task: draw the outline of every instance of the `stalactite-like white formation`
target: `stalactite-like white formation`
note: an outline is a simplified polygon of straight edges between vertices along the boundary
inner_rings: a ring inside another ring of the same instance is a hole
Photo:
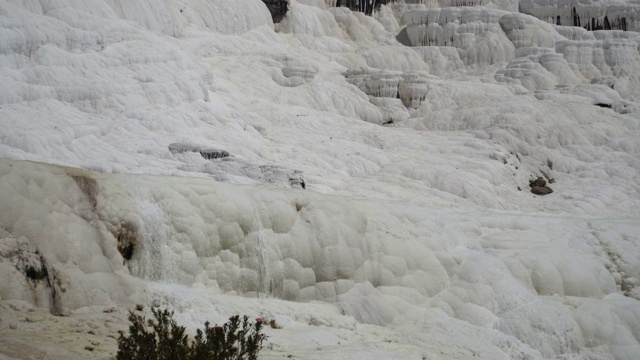
[[[396,98],[398,95],[398,85],[401,79],[397,73],[389,72],[382,72],[380,73],[373,74],[364,81],[366,85],[368,94],[377,97],[385,97]]]
[[[504,11],[482,8],[445,8],[441,9],[417,10],[405,13],[405,21],[407,25],[407,34],[412,46],[448,46],[457,48],[461,50],[460,58],[466,65],[483,64],[492,64],[509,61],[513,58],[514,47],[500,27],[499,20],[508,13]]]
[[[532,15],[549,23],[557,25],[582,27],[588,30],[611,30],[640,31],[640,4],[632,2],[599,1],[569,2],[562,0],[521,0],[519,5],[521,12]]]
[[[427,74],[416,72],[409,72],[402,75],[403,79],[399,86],[398,90],[400,97],[405,105],[406,106],[414,109],[418,109],[425,98],[429,90],[428,85]]]
[[[346,80],[355,85],[362,91],[371,96],[381,98],[399,98],[406,107],[415,109],[419,108],[428,91],[428,80],[429,76],[426,72],[413,71],[405,72],[381,71],[361,69],[351,69],[345,74]],[[383,104],[388,107],[389,104]]]
[[[556,51],[562,54],[569,63],[577,65],[579,69],[587,71],[592,66],[601,71],[606,71],[608,68],[623,65],[637,61],[638,55],[638,43],[634,41],[623,39],[607,39],[603,41],[598,40],[566,41],[560,41],[556,43]]]
[[[497,70],[496,79],[501,82],[511,83],[515,81],[530,90],[551,89],[555,86],[563,84],[570,84],[574,85],[598,80],[603,76],[615,73],[627,74],[632,77],[638,70],[640,36],[636,33],[608,31],[585,32],[587,30],[573,31],[564,27],[559,27],[560,32],[571,38],[577,38],[581,40],[560,40],[555,42],[555,48],[520,48],[516,50],[516,58],[510,62],[506,69]],[[621,95],[627,96],[626,84],[625,80],[616,87]],[[582,36],[591,40],[582,40]]]

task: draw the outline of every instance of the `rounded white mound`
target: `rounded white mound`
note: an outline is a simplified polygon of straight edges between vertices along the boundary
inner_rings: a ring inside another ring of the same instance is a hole
[[[635,3],[610,1],[582,2],[486,0],[403,1],[382,6],[371,17],[324,0],[292,0],[283,20],[275,25],[265,4],[258,0],[125,1],[121,0],[11,1],[0,3],[0,259],[0,356],[82,358],[113,352],[118,330],[125,330],[126,308],[138,303],[176,309],[178,319],[192,330],[206,319],[219,323],[235,312],[273,320],[266,357],[412,359],[437,358],[530,359],[556,358],[635,359],[640,351],[640,183],[640,46]],[[541,176],[554,192],[541,197],[530,192],[530,183]]]
[[[98,174],[75,169],[3,160],[1,164],[0,191],[11,199],[11,204],[3,202],[0,221],[4,229],[1,268],[2,298],[22,300],[59,313],[69,313],[81,307],[143,300],[155,292],[142,280],[175,284],[249,296],[267,296],[300,302],[321,301],[331,303],[360,323],[401,326],[435,325],[446,319],[462,322],[452,328],[473,328],[481,334],[498,331],[490,347],[508,355],[511,351],[503,341],[512,338],[520,351],[531,348],[538,358],[605,350],[627,359],[640,348],[632,318],[621,319],[616,313],[640,314],[638,224],[632,221],[452,210],[314,194],[300,190],[279,190],[217,183],[207,179]],[[52,281],[48,282],[30,280],[22,272],[26,244],[43,256]],[[621,338],[599,333],[587,316],[595,309],[599,309],[597,315],[616,332],[628,333],[628,337]],[[131,259],[122,258],[122,244],[134,243]],[[549,336],[572,336],[557,343],[540,340]],[[625,341],[625,351],[616,350],[618,341]]]

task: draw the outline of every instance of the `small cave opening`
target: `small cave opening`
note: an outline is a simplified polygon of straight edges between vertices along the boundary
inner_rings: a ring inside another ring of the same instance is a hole
[[[610,108],[608,109],[612,108],[612,105],[611,104],[601,103],[596,103],[595,105],[599,107],[606,108]]]
[[[131,223],[123,222],[117,226],[117,228],[113,234],[117,241],[117,249],[123,258],[123,263],[132,260],[137,249],[139,244],[139,241],[137,227]]]

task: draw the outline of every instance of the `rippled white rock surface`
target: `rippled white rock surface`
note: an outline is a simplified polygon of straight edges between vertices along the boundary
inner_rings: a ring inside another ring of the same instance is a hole
[[[477,358],[486,359],[636,359],[640,346],[640,43],[630,11],[626,30],[587,30],[564,21],[564,3],[521,2],[524,15],[513,1],[410,1],[384,5],[373,17],[335,6],[331,1],[292,0],[287,16],[276,25],[260,0],[159,2],[148,0],[0,1],[0,262],[0,358],[112,358],[118,330],[126,330],[126,309],[141,304],[174,308],[179,321],[193,330],[206,319],[218,323],[237,313],[275,319],[264,358],[373,359]],[[634,2],[592,3],[587,15],[618,9],[636,9]],[[529,192],[529,180],[547,178],[554,193],[540,197]],[[47,272],[38,280],[26,277],[28,267]],[[554,6],[561,20],[549,21]]]

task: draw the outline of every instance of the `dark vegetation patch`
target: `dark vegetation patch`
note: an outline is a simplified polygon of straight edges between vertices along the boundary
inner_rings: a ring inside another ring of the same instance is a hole
[[[48,276],[48,271],[45,266],[38,268],[32,265],[28,265],[25,270],[25,275],[30,279],[36,281],[40,281],[46,279]]]
[[[128,336],[123,331],[119,331],[117,359],[122,360],[160,359],[167,360],[257,360],[260,351],[267,337],[261,332],[263,324],[261,317],[251,322],[247,316],[241,317],[237,315],[231,317],[228,322],[221,326],[210,327],[210,323],[206,321],[204,330],[198,329],[193,340],[189,339],[185,327],[179,326],[173,318],[175,313],[152,307],[153,319],[146,320],[144,316],[133,311],[129,315],[130,326]],[[136,309],[142,310],[140,306]]]

